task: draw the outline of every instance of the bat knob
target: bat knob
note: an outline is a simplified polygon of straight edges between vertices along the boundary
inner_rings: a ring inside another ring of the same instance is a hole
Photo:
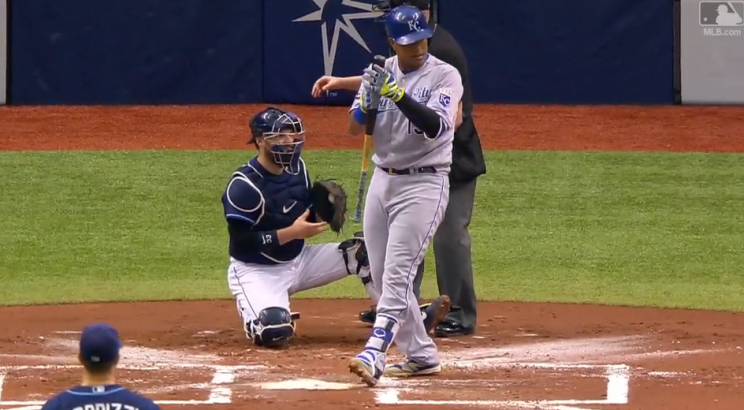
[[[375,55],[373,61],[374,64],[379,66],[384,67],[385,65],[386,59],[387,58],[381,55]]]

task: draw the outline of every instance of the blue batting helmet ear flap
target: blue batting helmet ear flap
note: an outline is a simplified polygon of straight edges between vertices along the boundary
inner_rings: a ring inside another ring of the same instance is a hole
[[[421,10],[416,7],[408,5],[404,5],[392,9],[387,15],[385,21],[386,30],[388,37],[392,38],[395,43],[401,45],[409,45],[432,37],[433,31],[427,24],[426,19]]]

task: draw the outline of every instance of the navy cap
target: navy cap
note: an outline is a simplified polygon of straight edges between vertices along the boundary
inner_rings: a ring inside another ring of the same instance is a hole
[[[105,363],[114,361],[117,357],[122,346],[118,331],[109,325],[103,323],[88,325],[82,332],[80,340],[80,353],[83,360],[90,363]]]

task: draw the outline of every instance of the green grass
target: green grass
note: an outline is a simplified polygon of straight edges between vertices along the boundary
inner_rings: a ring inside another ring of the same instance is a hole
[[[477,199],[471,230],[478,296],[483,300],[561,301],[744,310],[744,251],[744,156],[717,154],[612,153],[525,151],[521,152],[487,152],[488,174],[479,180]],[[220,196],[228,175],[253,152],[244,151],[139,151],[131,152],[0,152],[0,304],[48,303],[117,300],[230,298],[225,279],[227,235],[221,213]],[[360,152],[354,151],[309,151],[305,156],[313,176],[336,177],[346,185],[354,205]],[[357,280],[350,278],[325,288],[304,292],[301,296],[364,297]],[[429,298],[437,292],[430,248],[423,294]],[[311,242],[333,241],[337,237],[329,233]],[[359,227],[348,226],[348,233]]]

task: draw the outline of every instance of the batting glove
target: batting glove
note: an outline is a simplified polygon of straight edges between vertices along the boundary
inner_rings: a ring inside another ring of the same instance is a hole
[[[363,90],[359,94],[359,98],[360,108],[362,112],[367,113],[370,108],[378,108],[380,96],[379,91],[377,93],[370,88],[365,86]]]
[[[375,64],[373,64],[364,70],[363,79],[369,81],[372,87],[379,88],[381,95],[397,102],[405,95],[405,91],[398,86],[391,72],[382,67]]]

